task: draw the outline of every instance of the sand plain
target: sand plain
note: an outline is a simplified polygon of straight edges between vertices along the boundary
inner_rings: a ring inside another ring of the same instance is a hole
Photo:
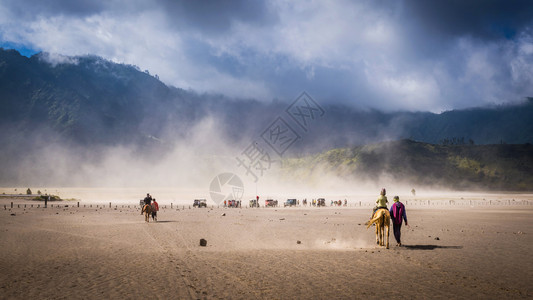
[[[373,228],[367,229],[364,225],[370,214],[368,207],[199,209],[167,206],[160,211],[158,222],[145,223],[138,207],[133,205],[78,207],[72,202],[51,203],[55,207],[37,208],[37,203],[16,199],[2,198],[0,216],[0,299],[255,299],[368,299],[389,297],[402,299],[455,298],[515,299],[533,297],[533,260],[530,252],[533,245],[533,205],[441,206],[412,205],[407,207],[410,227],[403,227],[403,247],[397,247],[391,232],[390,249],[376,246]],[[207,247],[199,247],[200,238],[207,239]]]

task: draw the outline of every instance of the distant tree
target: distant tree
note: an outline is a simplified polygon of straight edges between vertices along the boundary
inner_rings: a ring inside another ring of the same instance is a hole
[[[451,138],[443,138],[445,139],[441,140],[441,144],[446,145],[465,145],[465,138],[463,137],[457,138],[459,137],[453,137]]]
[[[27,195],[32,195],[32,192],[30,188],[28,188],[26,192]]]
[[[37,192],[38,195],[41,195],[41,191],[39,189]]]

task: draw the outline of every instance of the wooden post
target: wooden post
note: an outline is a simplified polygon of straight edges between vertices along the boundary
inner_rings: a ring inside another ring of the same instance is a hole
[[[79,209],[79,202],[77,202],[77,206]]]
[[[13,208],[13,202],[11,202],[11,208]]]
[[[111,208],[111,202],[109,202],[109,208]]]
[[[173,203],[171,203],[171,210],[173,207]]]

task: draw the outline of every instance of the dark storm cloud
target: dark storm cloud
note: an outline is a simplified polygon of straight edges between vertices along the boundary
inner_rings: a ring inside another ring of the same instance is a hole
[[[417,21],[416,25],[431,34],[436,34],[440,36],[459,36],[468,35],[476,38],[485,39],[489,39],[512,38],[519,32],[525,28],[532,25],[533,17],[533,3],[528,0],[511,0],[507,1],[493,0],[462,0],[440,1],[406,0],[404,3],[406,20],[412,18]]]
[[[234,22],[243,22],[249,24],[263,25],[274,21],[275,17],[268,8],[265,2],[240,0],[228,1],[219,1],[215,0],[197,1],[179,0],[181,1],[167,0],[158,0],[158,2],[165,10],[171,23],[179,27],[200,31],[204,33],[217,33],[228,30]]]
[[[102,11],[106,8],[106,1],[80,0],[73,1],[71,0],[48,0],[44,1],[38,0],[4,0],[4,6],[8,7],[14,14],[24,18],[31,18],[47,16],[62,15],[86,16],[98,13]]]

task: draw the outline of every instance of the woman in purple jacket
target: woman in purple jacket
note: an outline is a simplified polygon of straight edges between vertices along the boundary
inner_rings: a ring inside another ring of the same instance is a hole
[[[394,204],[392,205],[390,209],[390,213],[393,225],[394,236],[397,242],[397,246],[401,246],[401,231],[402,221],[405,220],[405,223],[407,227],[408,225],[408,220],[407,222],[406,212],[404,204],[399,201],[399,197],[398,196],[394,196],[393,201],[394,199]]]

